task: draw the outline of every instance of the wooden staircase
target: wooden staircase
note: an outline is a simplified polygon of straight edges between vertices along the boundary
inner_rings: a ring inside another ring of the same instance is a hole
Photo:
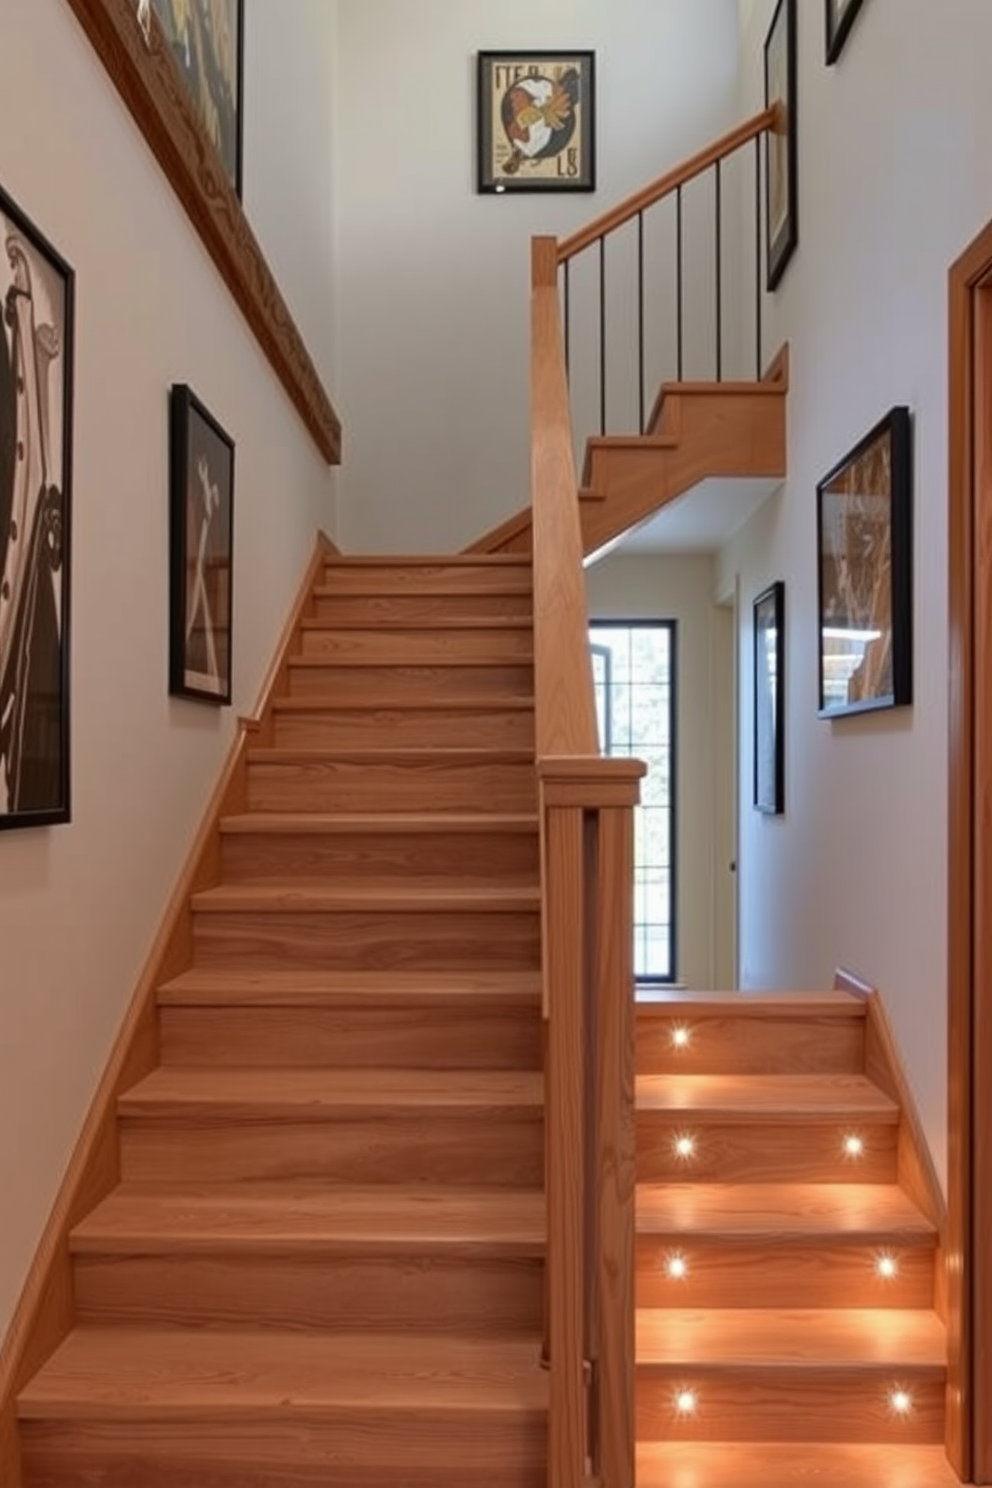
[[[73,1329],[17,1400],[24,1488],[277,1488],[307,1484],[424,1488],[482,1480],[499,1488],[542,1488],[546,1481],[547,1378],[540,1368],[544,1259],[543,1098],[540,1065],[540,904],[529,564],[496,559],[327,561],[284,671],[285,682],[248,753],[246,806],[220,822],[217,881],[191,896],[191,964],[158,987],[159,1064],[120,1096],[117,1107],[120,1183],[72,1229]]]
[[[958,1483],[943,1451],[947,1342],[938,1316],[937,1229],[897,1182],[907,1114],[866,1074],[866,1005],[863,999],[839,993],[663,996],[638,1008],[637,1390],[638,1488],[778,1488],[814,1482],[824,1488],[939,1488]]]

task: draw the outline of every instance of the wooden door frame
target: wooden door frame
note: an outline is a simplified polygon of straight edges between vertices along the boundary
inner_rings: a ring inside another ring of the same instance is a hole
[[[990,903],[992,856],[992,544],[992,421],[976,418],[977,407],[992,409],[992,222],[951,267],[949,281],[949,793],[948,934],[949,1136],[947,1268],[948,1280],[948,1344],[947,1447],[950,1460],[963,1481],[992,1484],[992,1425],[986,1405],[992,1397],[992,1249],[978,1240],[992,1235],[992,1183],[980,1181],[983,1155],[992,1151],[992,918],[980,908]]]

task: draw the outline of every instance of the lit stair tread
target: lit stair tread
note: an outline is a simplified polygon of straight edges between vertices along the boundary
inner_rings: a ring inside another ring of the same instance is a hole
[[[355,1409],[468,1411],[485,1415],[545,1410],[548,1378],[540,1369],[538,1339],[490,1337],[483,1339],[436,1335],[233,1331],[82,1327],[73,1331],[19,1397],[18,1412],[23,1419],[71,1417],[84,1410],[88,1420],[216,1415],[223,1411],[242,1419],[247,1412],[283,1419],[288,1413]]]
[[[643,1113],[684,1114],[699,1124],[719,1123],[728,1119],[791,1116],[807,1119],[865,1119],[895,1124],[899,1117],[898,1106],[863,1075],[843,1073],[811,1073],[800,1075],[735,1074],[713,1075],[639,1075],[636,1080],[637,1109]]]
[[[639,1443],[636,1450],[636,1488],[959,1488],[959,1479],[947,1461],[943,1447],[884,1444],[860,1444],[709,1442],[675,1442]]]
[[[902,1370],[944,1371],[946,1364],[946,1336],[937,1314],[920,1309],[638,1309],[636,1317],[636,1352],[638,1367],[669,1366],[699,1367],[719,1371],[744,1367],[801,1370],[897,1365]],[[774,1263],[768,1269],[768,1289],[774,1291]]]
[[[220,831],[225,835],[294,833],[303,835],[332,836],[360,831],[364,835],[389,834],[399,832],[410,834],[494,832],[501,835],[536,833],[539,826],[539,816],[529,813],[434,812],[373,814],[353,813],[307,813],[247,812],[222,818]]]
[[[636,994],[638,1012],[643,1015],[691,1020],[694,1015],[702,1019],[715,1014],[759,1018],[776,1016],[793,1011],[800,1015],[825,1012],[864,1021],[866,1014],[866,1002],[842,991],[812,992],[782,990],[758,993],[746,993],[727,991],[691,991],[662,987],[638,987]]]
[[[382,1256],[410,1251],[463,1255],[542,1256],[546,1226],[543,1190],[394,1184],[359,1186],[275,1182],[222,1184],[177,1188],[159,1183],[123,1183],[74,1229],[70,1246],[75,1253],[166,1254],[192,1249],[202,1252],[340,1252]]]
[[[118,1098],[121,1115],[170,1119],[176,1112],[260,1119],[275,1116],[299,1119],[336,1119],[350,1112],[356,1114],[435,1110],[493,1115],[497,1109],[530,1114],[543,1106],[543,1078],[539,1072],[366,1069],[185,1069],[160,1066]]]
[[[934,1244],[936,1229],[896,1184],[705,1183],[639,1184],[637,1191],[637,1231],[643,1235],[699,1234],[707,1238],[759,1240],[771,1243],[781,1239],[842,1240],[858,1239],[867,1243]]]
[[[531,911],[540,908],[540,886],[507,887],[495,882],[490,884],[452,883],[451,878],[435,880],[383,879],[368,885],[328,886],[324,880],[291,878],[276,882],[222,885],[193,895],[190,902],[195,912],[236,912],[267,913],[319,911],[337,912],[394,911],[418,912]]]
[[[534,971],[397,971],[239,970],[205,967],[187,970],[159,987],[159,1003],[167,1005],[189,1005],[326,1006],[391,1008],[425,1004],[459,1007],[479,1002],[485,1007],[533,1007],[541,1001],[541,975]]]

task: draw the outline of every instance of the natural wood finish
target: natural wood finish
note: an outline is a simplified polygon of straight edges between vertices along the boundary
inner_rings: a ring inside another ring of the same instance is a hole
[[[236,973],[214,968],[195,967],[164,983],[159,990],[159,1003],[166,1006],[244,1004],[251,1002],[259,1006],[350,1005],[359,1000],[364,1007],[403,1008],[411,999],[426,1000],[456,1010],[467,1001],[527,1008],[540,1003],[541,982],[539,970],[511,972],[471,967],[454,972],[366,971],[356,969],[335,973],[324,968],[314,971],[266,971],[259,969]]]
[[[340,463],[341,425],[218,156],[208,139],[153,11],[150,46],[146,45],[136,18],[135,0],[67,0],[146,139],[259,344],[324,458],[331,464]]]
[[[476,812],[488,809],[516,813],[531,811],[537,802],[531,751],[472,749],[433,750],[412,748],[368,750],[251,750],[248,757],[248,803],[251,811],[293,812],[309,801],[310,809],[328,813],[383,810]]]
[[[579,519],[572,445],[571,420],[557,283],[556,241],[551,238],[537,238],[532,245],[532,279],[531,410],[534,583],[534,642],[537,757],[598,754],[598,743]]]
[[[302,637],[302,655],[303,659],[326,660],[337,665],[373,663],[392,665],[436,665],[448,663],[484,665],[533,660],[533,629],[529,621],[508,625],[482,624],[470,626],[385,626],[378,622],[335,629],[326,623],[304,626]]]
[[[676,1365],[687,1369],[742,1365],[764,1368],[821,1369],[850,1364],[887,1368],[944,1370],[944,1333],[934,1313],[919,1309],[789,1309],[753,1308],[723,1310],[689,1309],[639,1310],[637,1317],[637,1357],[647,1365]]]
[[[596,219],[585,228],[558,244],[556,256],[558,264],[564,263],[603,237],[618,229],[680,187],[686,184],[757,137],[775,127],[779,109],[774,104],[733,129],[682,164],[631,196],[615,208]]]
[[[865,1444],[785,1443],[641,1443],[637,1451],[637,1488],[747,1488],[808,1488],[812,1482],[826,1488],[958,1488],[958,1480],[939,1447]]]
[[[728,1117],[772,1121],[782,1118],[840,1123],[863,1121],[895,1124],[900,1116],[895,1102],[861,1074],[807,1073],[799,1074],[752,1075],[745,1077],[699,1074],[670,1077],[640,1076],[637,1081],[638,1110],[669,1113],[703,1126],[722,1123]]]
[[[752,1121],[741,1112],[728,1112],[721,1123],[711,1120],[700,1128],[691,1168],[694,1181],[824,1182],[833,1184],[851,1179],[853,1163],[843,1152],[842,1142],[852,1123],[845,1118],[792,1121],[783,1105],[777,1121],[764,1116]],[[666,1112],[641,1112],[637,1122],[637,1171],[641,1182],[684,1182],[688,1165],[674,1150],[676,1138],[695,1134],[695,1121]],[[894,1117],[882,1123],[860,1119],[856,1125],[865,1142],[865,1152],[855,1167],[858,1182],[894,1183],[896,1171],[897,1127]]]
[[[848,998],[848,1005],[819,1010],[806,1006],[802,993],[790,1002],[754,1003],[747,993],[706,1005],[697,1002],[639,1003],[637,1009],[637,1054],[639,1074],[711,1073],[718,1074],[772,1073],[779,1070],[840,1073],[861,1071],[864,1066],[865,1017],[863,1007]],[[676,1036],[689,1039],[684,1046],[675,1042]]]
[[[525,621],[532,619],[532,585],[530,573],[506,577],[498,589],[480,590],[476,583],[463,583],[459,589],[451,588],[444,594],[408,594],[384,593],[380,587],[367,594],[353,589],[343,592],[335,585],[324,585],[314,591],[314,616],[331,624],[345,621],[375,623],[379,622],[425,624],[442,615],[452,622],[463,621],[477,623],[489,616]]]
[[[453,700],[462,695],[474,696],[534,698],[534,671],[531,662],[477,664],[453,662],[415,665],[407,663],[356,663],[295,656],[288,662],[289,692],[293,698],[334,700],[343,705],[374,704],[383,696],[409,700],[425,695]]]
[[[427,747],[443,742],[447,747],[481,748],[487,745],[506,748],[534,748],[534,723],[533,697],[470,697],[457,701],[392,699],[387,696],[361,706],[347,706],[332,698],[281,699],[274,711],[274,744],[278,747],[314,748],[331,737],[340,747],[375,747],[387,740],[396,746]]]
[[[72,1322],[73,1290],[69,1234],[79,1219],[110,1192],[120,1177],[116,1124],[117,1102],[122,1092],[151,1071],[159,1058],[156,993],[158,984],[187,966],[192,952],[191,894],[218,881],[220,853],[219,822],[224,815],[244,808],[248,729],[243,720],[186,862],[172,894],[86,1118],[0,1352],[0,1480],[6,1488],[20,1488],[21,1478],[14,1420],[14,1402],[21,1388],[68,1332]],[[316,575],[325,561],[329,544],[321,533],[282,634],[281,647],[291,646]],[[263,720],[280,673],[278,659],[265,678],[254,718]]]

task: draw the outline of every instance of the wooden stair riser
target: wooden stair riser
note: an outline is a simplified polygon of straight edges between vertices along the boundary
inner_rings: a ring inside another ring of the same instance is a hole
[[[458,708],[377,707],[373,704],[355,708],[336,707],[331,699],[323,709],[282,706],[274,712],[274,742],[276,747],[331,749],[398,747],[417,747],[534,749],[534,712],[532,707],[509,707],[498,700],[486,706]]]
[[[494,1421],[491,1413],[410,1411],[283,1411],[284,1420],[261,1416],[249,1408],[227,1416],[183,1415],[145,1419],[137,1406],[116,1420],[91,1420],[84,1416],[21,1423],[26,1488],[208,1488],[374,1488],[464,1488],[467,1482],[485,1483],[488,1488],[547,1488],[545,1412],[506,1412]]]
[[[698,1111],[679,1119],[670,1114],[640,1111],[637,1120],[637,1175],[640,1182],[718,1181],[723,1182],[895,1182],[897,1125],[863,1121],[776,1120],[763,1122],[742,1115],[701,1124]],[[865,1153],[855,1162],[844,1153],[844,1137],[855,1132],[864,1138]],[[676,1142],[681,1137],[692,1136],[697,1146],[689,1162],[677,1155]]]
[[[540,918],[538,913],[433,912],[291,911],[261,914],[235,911],[196,913],[193,917],[194,964],[201,967],[224,967],[232,970],[307,969],[330,971],[371,970],[471,970],[483,965],[490,969],[531,970],[540,964]]]
[[[364,560],[360,563],[328,563],[323,572],[323,587],[340,594],[428,595],[434,597],[450,594],[495,592],[524,588],[528,592],[532,592],[532,566],[524,560],[508,561],[480,555],[473,559],[466,557],[457,562],[418,563],[415,559],[402,564]]]
[[[533,698],[533,666],[527,663],[419,665],[387,663],[355,666],[319,661],[313,662],[291,661],[287,667],[290,697],[326,698],[338,704],[350,706],[366,705],[375,706],[384,696],[393,700],[450,699],[454,702],[466,696]]]
[[[833,1240],[797,1242],[786,1236],[749,1242],[675,1233],[665,1236],[639,1234],[636,1246],[636,1302],[641,1308],[744,1308],[772,1305],[787,1308],[932,1308],[934,1288],[934,1246],[910,1248],[877,1240],[868,1245]],[[898,1259],[898,1277],[887,1280],[878,1276],[877,1261],[883,1255]],[[687,1268],[684,1277],[672,1278],[667,1269],[674,1256]]]
[[[266,760],[260,752],[250,759],[248,777],[248,809],[259,811],[378,812],[483,811],[525,813],[536,811],[537,797],[536,776],[532,764],[477,761],[462,764],[430,757],[416,763],[367,762],[329,757]]]
[[[209,1254],[188,1246],[185,1252],[120,1254],[76,1256],[74,1272],[77,1319],[86,1324],[352,1330],[356,1331],[414,1329],[448,1333],[538,1333],[542,1321],[544,1269],[539,1257],[447,1256],[443,1252],[376,1255],[371,1247],[356,1255],[309,1246],[302,1252],[245,1245],[242,1253]]]
[[[301,632],[302,657],[325,660],[330,663],[434,666],[451,664],[484,666],[533,662],[533,627],[525,624],[518,626],[456,628],[448,627],[396,629],[374,628],[346,628],[338,630],[309,626]]]
[[[669,1015],[654,1005],[640,1005],[637,1016],[637,1071],[643,1074],[725,1074],[862,1072],[865,1048],[864,1017],[825,1016],[710,1016],[704,1011],[694,1016]],[[684,1046],[675,1044],[676,1031],[690,1039]]]
[[[446,1069],[539,1069],[541,1060],[540,1008],[496,1010],[443,1007],[350,1009],[234,1007],[166,1007],[160,1008],[161,1062],[184,1067],[344,1067]]]
[[[934,1443],[943,1441],[945,1380],[943,1371],[935,1368],[902,1368],[897,1364],[850,1368],[738,1368],[728,1365],[712,1369],[675,1366],[637,1368],[637,1436],[640,1441],[772,1441]],[[894,1414],[889,1403],[893,1389],[910,1389],[913,1397],[913,1414],[904,1417]],[[696,1393],[697,1407],[691,1416],[678,1414],[675,1397],[685,1389]]]
[[[173,1121],[127,1118],[121,1121],[122,1177],[126,1180],[180,1183],[266,1181],[288,1179],[337,1181],[349,1183],[440,1183],[529,1187],[543,1182],[543,1119],[537,1110],[511,1116],[501,1110],[475,1113],[446,1108],[426,1113],[413,1107],[390,1115],[369,1114],[332,1120],[269,1116],[262,1109],[253,1120],[185,1115],[178,1110]]]
[[[341,826],[332,831],[222,831],[222,878],[226,883],[261,883],[298,879],[319,880],[327,885],[428,879],[457,883],[534,885],[539,877],[539,844],[536,826],[512,831],[405,829],[400,821],[392,829],[370,832],[358,821],[352,828]]]
[[[478,591],[465,584],[461,593],[452,588],[445,594],[420,593],[400,594],[392,592],[347,593],[331,587],[316,590],[313,599],[313,617],[325,623],[409,624],[414,626],[439,620],[475,624],[491,619],[514,619],[531,624],[533,616],[532,580],[528,574],[514,583],[505,578],[500,589]]]

